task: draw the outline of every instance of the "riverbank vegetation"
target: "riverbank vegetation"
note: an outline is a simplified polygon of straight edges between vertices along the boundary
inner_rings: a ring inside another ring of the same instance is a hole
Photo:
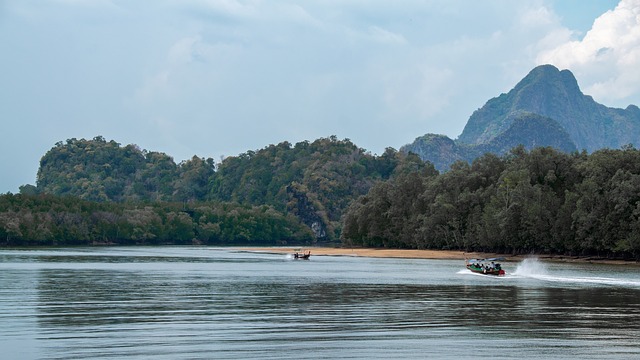
[[[247,206],[231,203],[199,202],[186,206],[180,203],[159,202],[151,203],[103,203],[84,200],[69,196],[7,194],[0,197],[0,244],[8,246],[103,245],[189,245],[193,244],[214,245],[284,245],[290,242],[299,243],[311,243],[314,234],[294,216],[281,213],[268,206]]]
[[[167,155],[120,144],[98,137],[91,140],[70,140],[58,143],[42,158],[37,186],[28,185],[21,187],[21,194],[0,195],[0,245],[185,244],[230,245],[332,245],[413,249],[442,249],[499,253],[589,255],[613,258],[640,258],[640,151],[630,146],[621,149],[567,154],[548,147],[527,150],[518,146],[505,156],[487,154],[470,163],[456,162],[447,172],[439,173],[432,164],[420,160],[417,156],[388,149],[380,156],[372,155],[347,140],[339,140],[334,137],[292,145],[286,142],[225,159],[218,165],[211,159],[194,158],[177,164]]]
[[[287,142],[225,158],[217,165],[212,158],[204,159],[196,156],[176,164],[168,154],[144,150],[134,145],[125,146],[98,136],[91,140],[75,139],[59,142],[42,157],[36,184],[21,187],[21,194],[47,194],[76,197],[83,200],[104,203],[134,203],[163,204],[172,202],[186,204],[190,207],[195,203],[206,202],[212,204],[225,203],[248,207],[267,206],[284,216],[292,215],[312,230],[317,241],[325,242],[338,241],[342,215],[351,202],[368,191],[375,182],[384,181],[399,174],[412,172],[428,166],[414,154],[404,154],[390,148],[377,157],[356,146],[349,139],[339,140],[334,136],[309,142],[305,141],[293,145]]]
[[[429,249],[450,249],[517,254],[538,253],[593,255],[604,257],[640,258],[640,152],[630,146],[620,150],[601,150],[589,155],[585,152],[568,154],[549,148],[537,148],[529,152],[521,147],[514,148],[509,154],[503,157],[487,154],[470,164],[459,162],[454,164],[449,171],[442,174],[408,174],[375,185],[370,192],[353,203],[344,216],[342,238],[350,246]]]

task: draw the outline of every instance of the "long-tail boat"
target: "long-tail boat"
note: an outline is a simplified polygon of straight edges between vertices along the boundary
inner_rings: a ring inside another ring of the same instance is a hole
[[[294,253],[294,259],[296,259],[309,260],[311,253],[310,255],[310,251],[306,252],[308,253],[297,253],[299,252]]]
[[[503,276],[507,273],[502,269],[501,264],[497,263],[497,261],[504,260],[504,258],[489,258],[487,259],[466,259],[465,261],[467,269],[475,273],[486,275]]]

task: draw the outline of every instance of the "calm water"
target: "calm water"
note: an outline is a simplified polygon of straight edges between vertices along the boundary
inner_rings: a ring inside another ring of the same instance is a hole
[[[0,359],[281,359],[322,358],[331,359],[514,358],[640,359],[640,268],[623,266],[546,264],[531,260],[520,263],[504,263],[508,276],[499,278],[470,274],[461,261],[312,256],[310,261],[295,261],[288,256],[198,247],[171,247],[163,248],[80,248],[48,250],[0,250]]]

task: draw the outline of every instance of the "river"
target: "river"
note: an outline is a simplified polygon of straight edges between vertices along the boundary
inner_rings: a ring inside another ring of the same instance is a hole
[[[101,247],[93,248],[27,249],[0,249],[0,343],[1,359],[438,359],[489,358],[512,359],[628,359],[640,357],[640,266],[546,263],[532,259],[502,263],[508,275],[500,278],[469,273],[461,261],[371,258],[339,256],[312,256],[310,260],[293,260],[292,256],[206,247]]]

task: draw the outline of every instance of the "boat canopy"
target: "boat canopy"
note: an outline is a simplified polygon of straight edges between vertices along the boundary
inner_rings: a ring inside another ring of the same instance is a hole
[[[467,262],[479,262],[496,261],[500,261],[504,260],[504,257],[497,257],[499,258],[494,258],[476,259],[468,259]]]

